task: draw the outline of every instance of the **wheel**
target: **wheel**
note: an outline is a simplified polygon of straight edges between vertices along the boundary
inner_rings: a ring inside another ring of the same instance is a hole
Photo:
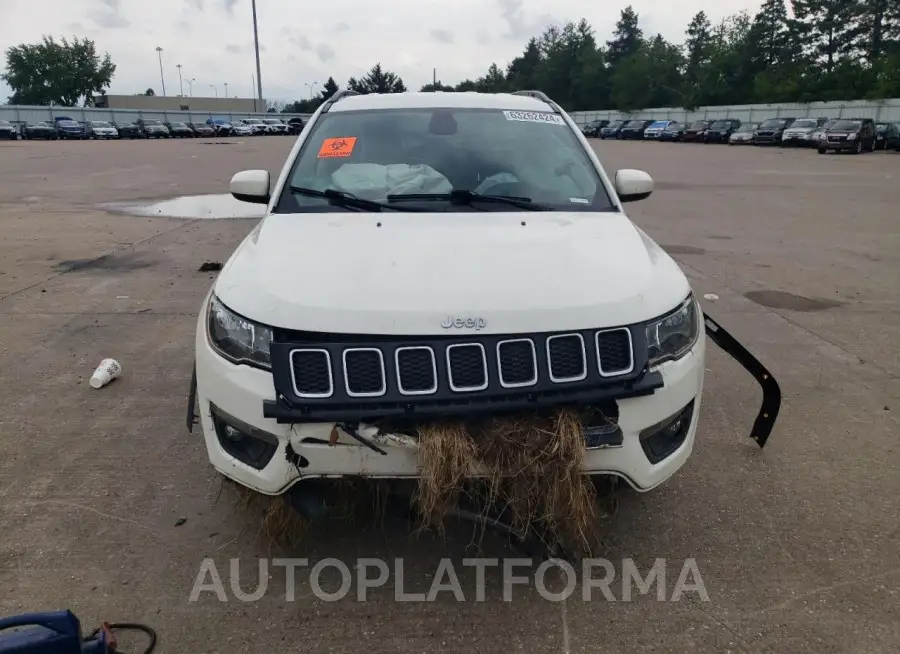
[[[857,140],[855,147],[853,151],[854,154],[858,154],[862,153],[863,149],[861,140]]]
[[[822,155],[826,154],[826,148],[820,147],[817,149],[818,153],[818,154]]]

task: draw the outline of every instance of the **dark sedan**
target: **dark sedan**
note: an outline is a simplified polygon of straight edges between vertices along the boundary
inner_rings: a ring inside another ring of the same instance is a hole
[[[610,121],[605,119],[603,120],[595,120],[585,125],[582,129],[584,136],[592,138],[598,138],[603,127],[606,127]]]
[[[622,127],[625,125],[626,121],[620,120],[615,120],[600,130],[600,139],[615,138],[619,138],[619,134]]]
[[[196,137],[213,137],[215,134],[215,130],[211,126],[204,123],[191,123],[190,127]]]
[[[126,139],[124,138],[132,139],[143,138],[143,134],[139,125],[135,123],[123,123],[119,124],[115,124],[121,139]]]
[[[30,125],[26,125],[24,129],[24,138],[30,140],[57,140],[57,133],[54,127],[49,123],[41,121]]]
[[[701,120],[691,123],[689,126],[683,133],[682,140],[686,142],[700,142],[704,140],[705,134],[712,121],[706,120]]]
[[[18,130],[17,126],[5,120],[0,120],[0,139],[13,140],[17,140],[18,136]]]
[[[168,128],[170,133],[173,138],[194,138],[194,131],[184,122],[166,122],[165,125]]]
[[[304,123],[302,119],[298,117],[288,119],[288,126],[289,134],[295,135],[299,135],[302,131],[304,127]]]
[[[893,123],[876,123],[876,138],[875,149],[887,150],[888,149],[900,149],[900,125]]]
[[[652,120],[631,120],[622,127],[619,134],[619,138],[623,140],[643,140],[645,130],[656,121]]]
[[[85,129],[83,125],[73,120],[58,120],[56,124],[58,137],[61,139],[76,139],[80,140],[85,139]]]
[[[668,125],[660,135],[659,140],[662,141],[671,141],[678,142],[682,141],[684,132],[688,127],[688,125],[681,123],[673,122]]]
[[[766,120],[760,123],[754,135],[754,144],[758,146],[767,145],[781,145],[785,130],[790,127],[796,119],[793,117],[780,117]]]

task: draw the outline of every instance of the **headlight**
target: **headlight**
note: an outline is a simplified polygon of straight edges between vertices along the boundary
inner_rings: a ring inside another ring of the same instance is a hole
[[[660,319],[647,325],[646,332],[648,347],[649,365],[653,366],[665,361],[679,359],[691,349],[697,340],[700,328],[698,309],[692,293],[676,310]]]
[[[856,133],[851,133],[847,135],[847,140],[853,140],[857,137]]]
[[[223,357],[235,363],[242,363],[267,369],[271,369],[270,354],[270,344],[273,337],[271,328],[254,323],[232,312],[213,295],[208,308],[207,321],[207,330],[209,341],[215,350]]]

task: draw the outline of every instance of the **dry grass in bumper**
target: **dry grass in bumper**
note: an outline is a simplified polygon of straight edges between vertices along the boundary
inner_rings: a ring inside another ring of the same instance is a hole
[[[583,425],[596,423],[596,411],[561,409],[554,412],[424,424],[403,430],[380,425],[382,431],[405,432],[417,439],[422,473],[416,491],[410,499],[423,529],[432,529],[443,535],[446,521],[462,504],[486,516],[503,517],[519,535],[539,535],[551,551],[562,549],[572,552],[591,552],[599,543],[597,492],[590,478],[582,474],[585,445]],[[358,516],[375,508],[383,515],[390,482],[360,479],[338,482],[329,503],[340,516]],[[268,501],[260,531],[267,538],[285,545],[294,542],[302,535],[302,520],[284,495],[267,499],[243,488],[241,496]],[[482,475],[471,477],[472,470],[483,471]]]

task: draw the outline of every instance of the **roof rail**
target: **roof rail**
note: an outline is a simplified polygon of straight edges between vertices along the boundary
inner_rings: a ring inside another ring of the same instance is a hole
[[[543,92],[539,90],[519,90],[512,93],[514,95],[531,97],[543,101],[552,107],[556,113],[561,113],[561,108]]]
[[[331,106],[346,97],[361,95],[360,93],[350,89],[344,89],[338,91],[327,100],[325,102],[322,108],[322,113],[327,113]]]

